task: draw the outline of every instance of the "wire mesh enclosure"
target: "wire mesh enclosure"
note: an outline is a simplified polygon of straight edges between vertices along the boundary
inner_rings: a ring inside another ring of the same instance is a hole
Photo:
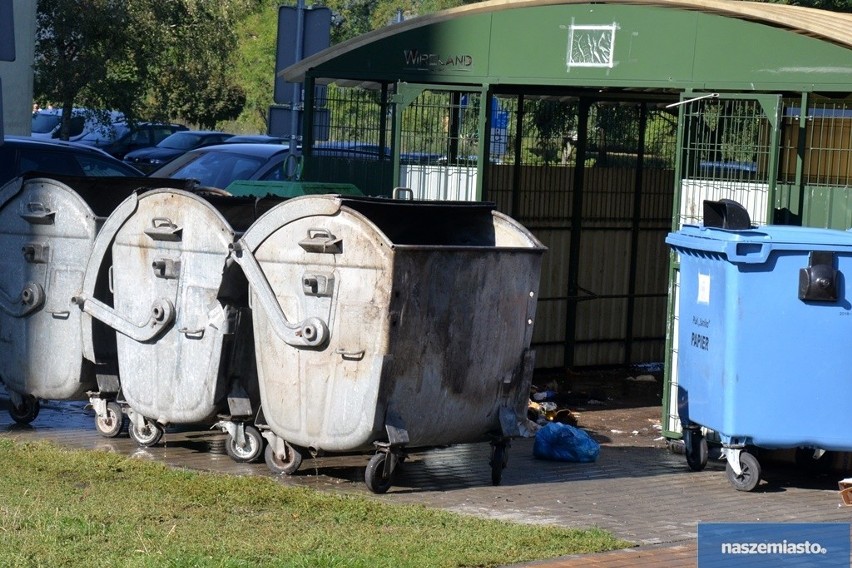
[[[317,141],[307,152],[305,169],[313,178],[354,183],[370,195],[389,195],[394,186],[410,187],[415,198],[449,200],[487,200],[531,229],[549,247],[545,262],[534,341],[538,367],[591,366],[658,361],[664,357],[668,256],[662,240],[671,223],[678,117],[662,104],[638,101],[595,101],[570,93],[488,93],[456,87],[404,85],[375,89],[331,87],[322,103],[330,119],[328,140]]]

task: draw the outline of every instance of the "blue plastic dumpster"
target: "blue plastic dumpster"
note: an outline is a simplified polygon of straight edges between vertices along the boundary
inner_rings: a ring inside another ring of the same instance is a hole
[[[849,391],[852,353],[847,347],[852,337],[852,232],[787,226],[768,226],[740,231],[686,225],[682,230],[668,235],[666,241],[680,257],[680,286],[677,320],[678,411],[683,425],[687,459],[693,469],[704,468],[708,451],[699,427],[710,428],[720,434],[727,462],[728,478],[736,489],[750,492],[760,481],[760,463],[746,448],[811,448],[817,450],[852,451],[852,416],[845,394]]]

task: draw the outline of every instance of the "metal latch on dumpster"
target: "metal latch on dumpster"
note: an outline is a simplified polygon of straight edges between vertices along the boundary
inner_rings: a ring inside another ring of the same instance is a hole
[[[175,260],[167,258],[161,258],[153,261],[152,266],[155,276],[159,278],[170,279],[175,279],[179,277],[181,264],[180,260]]]
[[[49,245],[40,243],[28,243],[22,247],[22,251],[25,261],[28,263],[46,264],[49,260]]]
[[[800,300],[831,302],[837,301],[838,297],[837,290],[838,272],[835,268],[835,254],[827,251],[811,251],[809,257],[809,266],[799,270],[799,283],[798,296]]]
[[[312,273],[306,274],[302,277],[303,293],[307,296],[331,296],[334,288],[334,278],[331,274]]]

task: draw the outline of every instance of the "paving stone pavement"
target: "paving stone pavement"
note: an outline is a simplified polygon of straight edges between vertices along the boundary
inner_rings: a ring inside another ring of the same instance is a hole
[[[683,457],[663,448],[603,446],[597,462],[584,464],[541,461],[532,457],[532,439],[514,440],[501,486],[490,485],[489,444],[466,444],[414,453],[402,467],[390,492],[373,498],[392,503],[415,503],[482,517],[581,528],[597,526],[635,544],[635,548],[616,552],[555,559],[532,564],[539,567],[608,566],[652,566],[658,568],[696,566],[697,524],[703,522],[849,522],[852,508],[843,506],[836,488],[840,475],[809,476],[793,468],[777,464],[764,465],[765,481],[752,493],[737,492],[726,480],[723,463],[712,461],[703,472],[690,472]],[[0,436],[23,440],[50,440],[67,447],[108,450],[143,459],[157,460],[179,467],[232,474],[272,476],[264,464],[236,464],[224,452],[224,435],[215,430],[170,428],[159,446],[141,449],[125,435],[110,440],[96,434],[92,413],[80,402],[43,402],[41,413],[31,426],[16,426],[5,410],[9,402],[0,390]],[[370,495],[363,482],[364,455],[306,459],[297,475],[279,478],[282,484]]]

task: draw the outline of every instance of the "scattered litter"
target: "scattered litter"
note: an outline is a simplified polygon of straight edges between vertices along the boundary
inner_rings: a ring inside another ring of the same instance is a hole
[[[633,430],[632,433],[634,435],[638,435],[639,433],[639,431],[637,430]]]
[[[613,429],[609,431],[614,434],[623,434],[624,432],[620,430]]]
[[[595,399],[589,399],[586,403],[587,405],[594,406],[604,406],[605,402]]]
[[[656,383],[657,379],[653,375],[649,375],[645,374],[646,375],[640,375],[636,377],[629,376],[624,380],[635,382]]]
[[[531,399],[528,403],[528,408],[527,415],[528,419],[542,426],[552,422],[574,425],[578,422],[576,417],[568,408],[559,408],[556,402],[549,400],[543,400],[539,402],[533,399],[540,398],[549,398],[556,395],[555,391],[545,391],[542,393],[533,393]],[[540,397],[538,395],[545,395]]]
[[[537,392],[532,395],[533,401],[550,401],[556,396],[556,392],[551,390],[546,390],[541,392]]]

